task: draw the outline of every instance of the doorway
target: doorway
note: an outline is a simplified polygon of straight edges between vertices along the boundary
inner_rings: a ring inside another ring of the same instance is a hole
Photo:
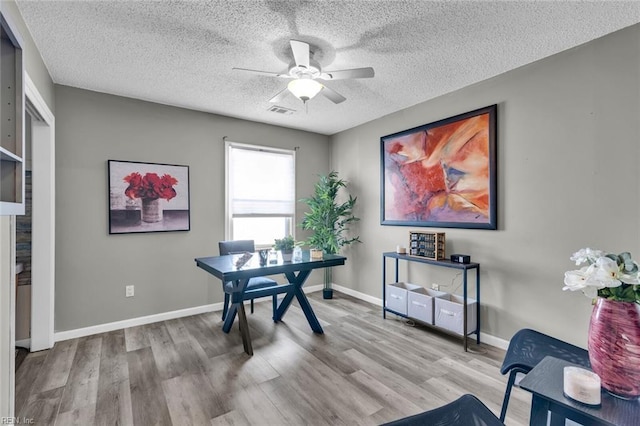
[[[31,352],[52,348],[54,344],[54,302],[55,280],[55,120],[52,113],[27,74],[25,78],[26,109],[30,118],[31,127],[26,133],[30,135],[31,142],[32,192],[31,239],[31,304],[29,348]]]
[[[26,101],[25,106],[26,112],[30,117],[30,124],[32,179],[32,202],[31,275],[31,294],[30,337],[27,342],[30,352],[52,348],[54,344],[55,239],[55,121],[54,116],[27,73],[24,73],[24,80]],[[8,371],[0,389],[0,403],[10,416],[14,416],[15,400],[15,320],[16,316],[15,301],[16,288],[13,276],[10,280],[12,285],[9,289],[9,312],[10,324],[7,341],[0,342],[2,349],[0,358],[4,360],[5,349],[11,349]],[[0,259],[2,264],[15,263],[16,258],[15,245],[16,217],[10,217],[8,223],[1,220],[2,228],[0,233],[8,235],[12,247],[0,247]],[[2,251],[8,248],[8,257]],[[8,407],[3,405],[8,401]]]
[[[31,136],[32,120],[39,120],[27,112],[24,117],[25,127],[24,137],[25,141],[25,152],[23,156],[25,170],[24,183],[24,214],[15,217],[15,284],[16,288],[15,315],[15,368],[17,372],[29,351],[31,328],[31,282],[32,222],[32,144]]]

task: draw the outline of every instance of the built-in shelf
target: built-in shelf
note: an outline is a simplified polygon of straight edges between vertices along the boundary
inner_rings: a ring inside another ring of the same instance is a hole
[[[4,15],[0,14],[0,215],[23,215],[25,210],[25,170],[24,157],[25,153],[24,130],[24,115],[25,97],[24,92],[22,39]]]
[[[22,163],[23,159],[19,156],[1,147],[0,148],[0,160],[3,161],[10,161]]]

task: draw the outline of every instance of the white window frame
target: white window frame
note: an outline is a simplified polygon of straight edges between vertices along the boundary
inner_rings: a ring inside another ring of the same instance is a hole
[[[294,209],[290,217],[288,217],[286,236],[291,235],[295,238],[296,198],[296,177],[297,172],[296,167],[296,150],[292,149],[286,149],[236,142],[225,140],[225,239],[229,240],[233,239],[233,217],[266,217],[284,217],[280,214],[243,214],[233,216],[231,210],[231,198],[230,187],[231,183],[230,164],[230,154],[231,148],[235,148],[265,152],[280,153],[286,154],[292,156],[294,171]],[[266,248],[270,248],[273,244],[265,245],[256,244],[256,250]]]

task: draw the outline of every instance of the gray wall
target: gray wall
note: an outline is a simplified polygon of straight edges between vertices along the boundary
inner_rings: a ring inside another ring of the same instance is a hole
[[[482,332],[505,339],[522,327],[532,327],[585,347],[591,301],[582,295],[561,291],[564,271],[575,268],[568,258],[574,251],[587,246],[615,252],[630,251],[640,260],[640,192],[638,165],[640,158],[640,24],[579,47],[475,85],[332,136],[332,167],[351,183],[352,192],[359,197],[358,215],[362,218],[358,230],[364,243],[345,251],[351,258],[345,267],[335,269],[334,282],[381,299],[381,252],[393,250],[397,244],[407,244],[409,228],[380,226],[380,176],[379,137],[492,104],[498,104],[498,213],[499,227],[498,231],[446,229],[447,253],[466,253],[482,265]],[[460,280],[455,274],[420,265],[402,269],[410,281],[426,285],[437,282],[448,286],[447,290],[458,287]]]
[[[223,301],[219,281],[195,266],[194,257],[217,254],[217,241],[224,239],[224,135],[231,140],[292,149],[297,146],[297,197],[303,197],[311,193],[318,173],[327,173],[329,162],[329,142],[326,136],[140,101],[56,85],[56,254],[56,301],[55,330],[63,331]],[[107,159],[189,165],[190,172],[191,232],[108,235]],[[135,298],[124,298],[126,284],[135,284]]]

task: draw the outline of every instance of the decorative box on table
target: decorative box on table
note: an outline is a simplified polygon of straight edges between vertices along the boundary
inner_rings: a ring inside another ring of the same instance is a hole
[[[409,255],[416,256],[434,260],[441,260],[445,259],[445,233],[441,232],[410,231]]]

